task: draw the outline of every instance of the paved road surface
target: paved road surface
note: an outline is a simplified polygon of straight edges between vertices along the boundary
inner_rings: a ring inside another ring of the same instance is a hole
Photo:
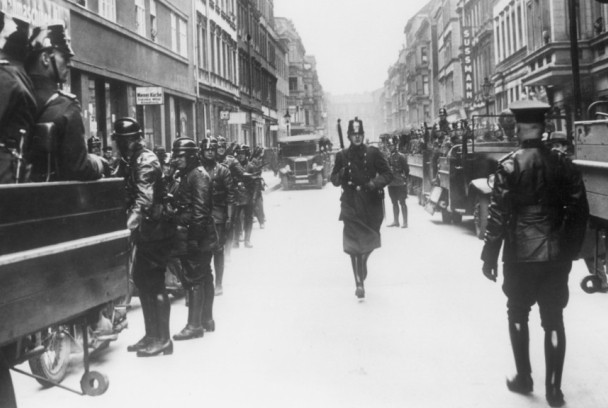
[[[536,307],[531,319],[531,353],[536,392],[529,398],[507,392],[504,382],[514,371],[507,330],[505,299],[499,286],[481,277],[479,255],[482,246],[471,231],[471,220],[466,219],[462,226],[442,225],[439,214],[432,218],[410,199],[410,229],[383,228],[383,247],[370,257],[366,300],[357,301],[349,259],[341,250],[341,223],[337,222],[339,190],[329,185],[322,190],[276,191],[265,196],[268,221],[263,231],[254,226],[253,249],[235,249],[225,275],[225,293],[214,302],[217,331],[197,340],[175,343],[175,355],[140,360],[124,349],[142,335],[142,321],[139,306],[129,314],[130,328],[94,361],[94,368],[110,376],[111,386],[105,395],[96,398],[82,397],[57,389],[42,390],[35,381],[14,374],[20,407],[160,407],[173,406],[318,408],[420,407],[479,408],[545,407],[543,340]],[[608,407],[608,294],[585,295],[577,284],[586,273],[583,262],[576,262],[571,279],[571,302],[566,312],[568,346],[563,385],[569,408]],[[184,326],[187,312],[182,299],[173,302],[171,327],[174,334]],[[82,368],[74,355],[74,368],[64,383],[77,388]]]

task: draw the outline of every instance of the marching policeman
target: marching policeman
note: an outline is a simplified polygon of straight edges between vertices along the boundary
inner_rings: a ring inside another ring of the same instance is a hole
[[[52,124],[54,128],[56,147],[49,155],[46,151],[32,151],[32,181],[80,180],[82,181],[99,179],[105,174],[109,175],[110,169],[109,164],[100,156],[88,154],[83,118],[80,104],[75,95],[62,91],[58,85],[66,82],[74,53],[71,46],[63,25],[57,24],[42,28],[37,27],[33,30],[32,51],[26,63],[27,70],[33,82],[38,109],[36,122]]]
[[[31,136],[34,126],[37,107],[33,89],[33,85],[24,68],[24,62],[28,53],[29,25],[26,23],[0,12],[0,152],[0,184],[4,184],[25,181],[23,152],[26,139]]]
[[[560,407],[565,403],[561,385],[566,343],[563,312],[568,302],[568,278],[572,262],[580,250],[588,216],[588,206],[584,185],[579,171],[563,153],[546,147],[541,139],[545,125],[544,118],[551,106],[533,99],[513,102],[510,108],[515,117],[517,135],[521,143],[520,147],[499,162],[492,191],[485,243],[482,254],[483,274],[492,281],[496,281],[498,256],[503,243],[503,291],[507,297],[508,326],[517,373],[512,379],[507,380],[508,390],[525,395],[533,391],[529,350],[528,316],[532,305],[538,302],[542,326],[545,332],[545,383],[546,399],[551,407]]]
[[[181,263],[181,281],[188,293],[188,318],[187,325],[178,333],[172,337],[177,341],[203,337],[205,330],[214,332],[215,326],[212,316],[212,310],[214,298],[214,287],[211,266],[212,255],[217,246],[218,241],[212,214],[213,207],[211,179],[208,173],[201,164],[198,156],[199,148],[193,139],[182,137],[175,140],[172,147],[172,158],[173,164],[177,170],[175,177],[178,181],[178,185],[174,195],[173,205],[177,211],[173,219],[177,224],[177,234],[174,254],[178,257]]]
[[[112,138],[116,143],[121,159],[117,175],[125,177],[127,196],[127,226],[131,232],[131,238],[136,247],[133,268],[133,280],[138,290],[145,324],[145,336],[133,345],[128,346],[127,351],[136,352],[138,357],[148,357],[163,354],[173,354],[173,345],[170,338],[169,320],[170,316],[170,304],[165,285],[165,272],[171,250],[175,229],[163,215],[163,203],[166,193],[161,167],[157,157],[153,152],[144,147],[143,134],[140,126],[136,120],[131,118],[121,118],[115,122]]]
[[[388,186],[388,191],[391,199],[393,210],[394,222],[386,227],[399,227],[399,208],[401,208],[403,219],[402,228],[408,228],[408,211],[406,202],[407,196],[407,180],[410,171],[406,155],[399,151],[399,138],[396,136],[389,140],[390,155],[388,159],[389,166],[393,175],[393,179]]]
[[[367,276],[367,261],[372,251],[381,246],[380,229],[384,214],[383,189],[393,178],[389,165],[378,148],[364,145],[364,131],[362,121],[357,118],[349,121],[347,134],[351,143],[350,147],[337,153],[333,170],[330,178],[334,186],[342,186],[340,220],[344,221],[343,240],[343,250],[350,255],[356,286],[355,295],[360,299],[365,298],[364,282]]]
[[[212,214],[218,236],[218,244],[213,253],[213,257],[215,274],[215,295],[221,295],[224,291],[222,285],[225,265],[224,252],[228,235],[232,230],[232,226],[234,211],[234,191],[232,177],[229,169],[225,166],[217,162],[217,155],[218,143],[216,138],[209,138],[201,141],[201,160],[205,169],[211,178],[213,207]],[[204,321],[208,321],[208,316],[204,317]]]

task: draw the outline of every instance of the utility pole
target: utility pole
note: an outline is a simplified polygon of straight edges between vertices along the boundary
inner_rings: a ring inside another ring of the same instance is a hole
[[[573,90],[574,118],[576,122],[582,119],[582,97],[580,81],[579,53],[578,40],[577,15],[577,6],[578,0],[568,0],[569,18],[569,32],[570,34],[572,70],[573,76]]]

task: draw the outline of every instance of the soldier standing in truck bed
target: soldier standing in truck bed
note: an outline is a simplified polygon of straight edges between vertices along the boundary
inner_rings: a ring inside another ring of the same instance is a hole
[[[19,20],[0,12],[0,152],[0,184],[4,184],[25,181],[23,154],[23,149],[26,138],[31,136],[35,122],[37,107],[32,82],[25,72],[24,65],[28,52],[29,25]]]

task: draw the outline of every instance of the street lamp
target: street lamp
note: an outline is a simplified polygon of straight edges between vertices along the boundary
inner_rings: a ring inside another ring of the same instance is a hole
[[[486,115],[489,116],[489,103],[491,92],[493,85],[489,80],[490,79],[486,76],[482,85],[482,90],[485,103],[486,111]]]
[[[284,116],[285,121],[287,129],[287,135],[289,138],[290,134],[290,122],[291,116],[288,109],[287,111],[286,109],[286,113]]]

